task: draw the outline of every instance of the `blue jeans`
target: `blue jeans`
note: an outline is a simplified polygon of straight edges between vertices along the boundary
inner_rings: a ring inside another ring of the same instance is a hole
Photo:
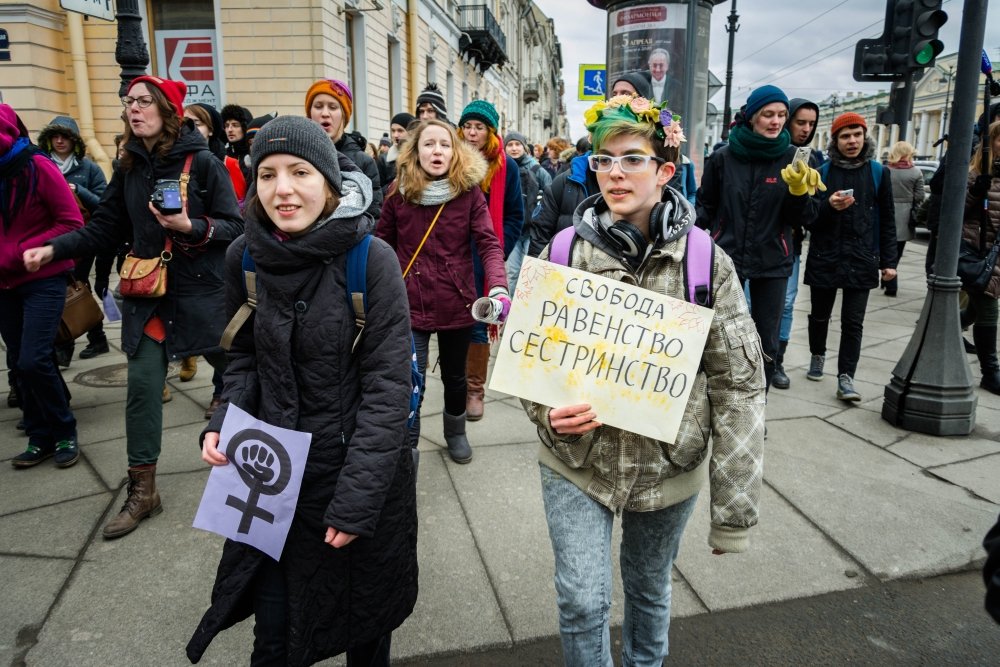
[[[794,305],[797,295],[799,283],[799,275],[801,260],[801,256],[797,254],[793,256],[793,264],[792,273],[788,279],[784,304],[784,308],[781,319],[779,331],[779,341],[789,342],[790,338],[793,316]]]
[[[528,249],[530,239],[528,234],[522,234],[507,260],[507,278],[509,289],[509,294],[513,296],[516,286],[520,270]]]
[[[589,497],[574,484],[543,464],[540,468],[544,506],[555,558],[555,577],[564,663],[572,667],[612,667],[609,624],[612,586],[611,541],[614,513]],[[684,529],[696,502],[696,495],[678,504],[658,511],[622,513],[623,538],[619,554],[625,599],[622,657],[622,667],[660,666],[668,653],[668,633],[670,620],[671,572]]]
[[[13,288],[0,290],[0,334],[8,347],[8,357],[13,359],[22,399],[25,430],[33,444],[47,448],[62,440],[75,439],[77,435],[77,424],[69,405],[66,387],[56,366],[53,353],[55,338],[65,302],[67,282],[63,274],[24,283]]]

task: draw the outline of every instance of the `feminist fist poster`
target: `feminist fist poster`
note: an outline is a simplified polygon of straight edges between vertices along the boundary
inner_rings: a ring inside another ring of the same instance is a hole
[[[220,435],[219,451],[225,454],[229,461],[227,465],[213,467],[194,521],[193,526],[253,546],[276,560],[280,558],[294,514],[311,440],[311,434],[276,427],[258,420],[234,405],[229,405]]]

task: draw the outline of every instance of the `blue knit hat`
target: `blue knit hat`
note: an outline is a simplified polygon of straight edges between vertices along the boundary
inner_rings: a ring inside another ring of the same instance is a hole
[[[499,115],[494,105],[484,100],[478,99],[469,103],[462,112],[458,125],[460,127],[470,120],[477,120],[494,129],[494,131],[498,130],[499,120]]]
[[[789,106],[789,102],[785,93],[778,87],[771,85],[766,85],[753,90],[746,102],[744,116],[748,122],[757,111],[769,104],[776,102],[781,102],[787,109]]]

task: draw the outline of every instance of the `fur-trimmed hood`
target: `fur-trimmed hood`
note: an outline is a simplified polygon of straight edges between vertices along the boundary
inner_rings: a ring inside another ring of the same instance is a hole
[[[460,174],[460,181],[456,184],[461,192],[469,191],[473,186],[479,186],[486,175],[488,170],[488,163],[479,150],[464,141],[459,141],[455,150],[462,152],[469,167],[466,171]]]
[[[53,120],[40,131],[38,138],[38,146],[47,153],[52,153],[51,137],[55,134],[62,134],[70,137],[74,144],[74,153],[78,159],[82,159],[86,154],[86,146],[82,139],[78,125],[75,120],[67,116],[56,116]]]

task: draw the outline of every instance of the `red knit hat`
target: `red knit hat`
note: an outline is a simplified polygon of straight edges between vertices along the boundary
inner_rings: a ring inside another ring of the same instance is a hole
[[[183,118],[184,109],[183,102],[187,92],[187,87],[185,83],[179,81],[171,80],[149,75],[145,75],[134,78],[129,85],[129,92],[137,83],[145,83],[149,86],[157,87],[174,107],[178,116]]]
[[[833,122],[831,128],[831,137],[835,137],[839,131],[847,127],[858,126],[862,127],[866,134],[868,129],[864,117],[854,112],[845,112],[836,118]]]

